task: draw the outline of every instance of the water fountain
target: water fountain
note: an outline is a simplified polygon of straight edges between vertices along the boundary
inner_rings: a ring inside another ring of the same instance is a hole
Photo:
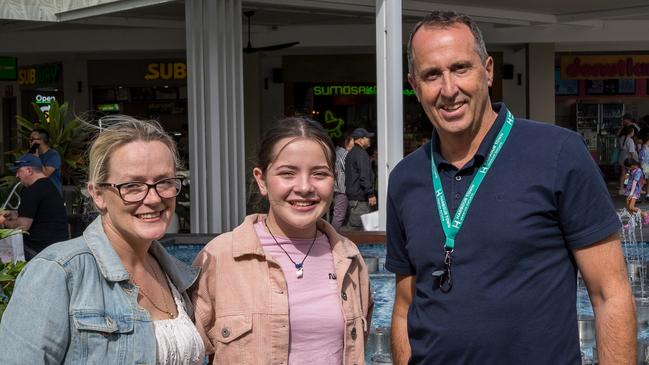
[[[628,279],[632,286],[636,303],[638,326],[638,364],[649,365],[649,281],[649,272],[648,267],[649,247],[643,237],[641,217],[639,213],[632,214],[624,209],[617,213],[623,225],[620,236],[629,275]],[[386,271],[384,267],[386,249],[384,244],[359,244],[359,248],[367,263],[375,304],[366,351],[366,364],[391,364],[389,343],[391,312],[395,289],[394,274]],[[597,357],[595,335],[594,316],[585,285],[579,274],[578,277],[577,309],[580,345],[582,354],[582,364],[597,364]],[[192,238],[185,242],[176,241],[167,243],[168,249],[177,257],[191,263],[194,257],[203,246],[204,242]]]

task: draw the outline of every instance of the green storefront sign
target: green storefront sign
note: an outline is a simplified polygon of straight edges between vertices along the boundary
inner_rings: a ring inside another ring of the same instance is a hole
[[[17,59],[14,57],[0,57],[0,80],[10,80],[12,81],[17,79]]]

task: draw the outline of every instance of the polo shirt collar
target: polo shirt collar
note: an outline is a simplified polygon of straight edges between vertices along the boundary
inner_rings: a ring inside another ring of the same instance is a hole
[[[488,155],[495,139],[506,118],[507,112],[507,108],[504,103],[492,103],[493,110],[498,114],[496,119],[480,145],[473,158],[470,162],[477,165],[481,165]],[[453,168],[453,165],[444,158],[441,154],[439,136],[434,128],[430,143],[432,144],[432,148],[436,164],[438,170],[444,168]]]

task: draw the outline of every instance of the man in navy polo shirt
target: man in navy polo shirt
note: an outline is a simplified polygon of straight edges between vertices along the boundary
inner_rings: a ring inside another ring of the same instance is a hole
[[[433,12],[413,28],[408,46],[409,80],[426,114],[435,128],[432,139],[399,163],[390,176],[387,201],[387,269],[397,274],[396,293],[392,322],[393,359],[395,364],[518,364],[581,364],[576,311],[576,274],[579,269],[588,288],[595,315],[599,361],[603,364],[633,364],[636,356],[636,326],[633,302],[618,234],[620,224],[605,185],[581,138],[573,132],[547,124],[514,118],[504,104],[491,104],[488,89],[493,80],[493,59],[488,56],[480,31],[470,17],[450,12]]]

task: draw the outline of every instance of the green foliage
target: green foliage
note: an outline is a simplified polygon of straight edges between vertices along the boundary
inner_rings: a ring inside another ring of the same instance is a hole
[[[14,264],[13,262],[5,263],[0,262],[0,320],[6,308],[13,292],[14,287],[16,279],[26,264],[24,261],[20,261]]]
[[[59,105],[57,101],[53,101],[50,107],[48,114],[44,113],[37,104],[32,103],[38,121],[33,122],[19,115],[16,116],[20,135],[27,140],[34,128],[41,128],[47,131],[50,135],[49,146],[54,149],[61,155],[62,163],[61,173],[64,183],[77,183],[86,175],[87,169],[84,153],[84,149],[88,141],[89,133],[86,123],[71,113],[67,102]],[[14,152],[17,157],[25,153],[25,149]]]
[[[11,228],[0,228],[0,239],[2,239],[18,234],[22,234],[23,232],[23,230],[19,228],[9,229]]]

